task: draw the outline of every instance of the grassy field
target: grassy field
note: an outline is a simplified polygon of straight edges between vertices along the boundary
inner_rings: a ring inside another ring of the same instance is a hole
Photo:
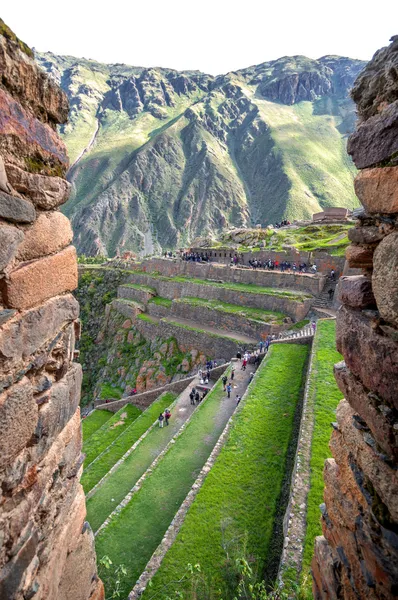
[[[114,566],[122,564],[126,565],[128,573],[121,590],[123,598],[127,595],[161,540],[170,523],[206,461],[225,425],[225,417],[221,418],[223,411],[222,403],[233,401],[226,399],[220,380],[193,414],[183,433],[169,449],[140,489],[121,512],[96,538],[96,550],[99,557],[106,555],[110,557]],[[101,575],[109,591],[114,586],[114,572],[101,569]]]
[[[271,311],[248,307],[227,303],[217,300],[209,300],[193,297],[185,297],[176,301],[186,304],[208,308],[210,310],[216,310],[231,314],[236,314],[247,318],[253,320],[265,323],[273,322],[278,323],[282,323],[285,316],[283,313],[276,311]]]
[[[331,424],[335,419],[336,408],[343,395],[338,388],[333,375],[333,365],[343,359],[335,348],[335,338],[336,324],[335,320],[318,320],[314,343],[314,356],[309,387],[310,396],[308,401],[313,405],[314,415],[314,426],[311,453],[310,467],[311,471],[310,488],[307,504],[307,528],[304,542],[303,565],[301,579],[308,581],[308,592],[310,592],[311,578],[309,576],[315,537],[322,534],[319,505],[323,502],[323,491],[324,487],[323,474],[324,462],[326,458],[330,457],[329,443],[332,430]]]
[[[172,304],[172,300],[170,299],[159,296],[155,296],[149,300],[149,303],[154,303],[154,304],[168,308],[170,308]]]
[[[89,416],[85,417],[82,421],[83,441],[85,442],[100,428],[113,416],[113,413],[105,410],[94,410]]]
[[[302,391],[305,374],[304,369],[308,354],[308,346],[286,345],[272,346],[267,359],[263,362],[240,411],[234,418],[234,423],[227,441],[189,511],[174,544],[166,555],[158,572],[143,597],[147,600],[158,592],[158,598],[164,598],[175,591],[188,592],[191,582],[187,581],[179,587],[171,583],[179,580],[186,571],[188,563],[201,565],[202,578],[209,593],[202,597],[232,599],[236,585],[235,559],[241,557],[249,559],[252,567],[258,576],[277,559],[279,548],[274,546],[276,516],[282,517],[281,499],[289,454],[289,445],[292,439],[296,410]],[[197,597],[188,593],[183,598]],[[168,584],[167,590],[162,591],[164,584]]]
[[[128,284],[123,284],[122,287],[125,287],[134,289],[142,291],[153,294],[156,294],[156,290],[148,286],[139,284],[135,284],[127,283]]]
[[[93,434],[88,441],[83,444],[83,451],[86,455],[84,464],[85,468],[119,436],[142,412],[140,409],[130,404],[127,404],[122,408],[109,419],[95,432]]]
[[[166,408],[173,402],[175,395],[171,393],[167,393],[162,395],[154,402],[129,426],[101,456],[84,471],[81,482],[87,494],[106,474],[112,466],[116,463],[156,420],[160,412]]]

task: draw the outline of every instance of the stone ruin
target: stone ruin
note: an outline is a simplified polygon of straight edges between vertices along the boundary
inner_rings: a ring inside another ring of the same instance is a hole
[[[82,465],[79,401],[82,374],[80,365],[73,362],[75,341],[79,335],[79,305],[70,292],[77,286],[76,250],[71,246],[72,232],[68,219],[59,212],[58,207],[67,200],[70,186],[64,177],[69,164],[65,147],[56,132],[56,125],[67,122],[68,104],[65,94],[35,65],[31,51],[0,21],[0,381],[0,598],[6,600],[67,600],[103,600],[103,586],[97,575],[92,533],[85,520],[86,510],[83,489],[79,482]]]
[[[326,486],[324,494],[325,504],[321,506],[323,537],[317,538],[313,563],[314,595],[316,599],[390,599],[398,597],[398,483],[397,479],[398,335],[398,36],[394,36],[389,47],[378,51],[357,80],[352,93],[358,107],[359,125],[349,141],[348,150],[360,172],[355,181],[355,190],[365,210],[349,234],[352,244],[347,251],[348,266],[362,269],[361,275],[340,278],[339,291],[342,305],[337,318],[337,347],[345,360],[335,366],[335,378],[344,397],[337,409],[337,421],[330,445],[334,459],[326,460],[324,476]]]
[[[326,207],[322,212],[314,213],[312,216],[312,221],[319,223],[337,223],[343,222],[348,220],[349,212],[348,208],[332,207]]]

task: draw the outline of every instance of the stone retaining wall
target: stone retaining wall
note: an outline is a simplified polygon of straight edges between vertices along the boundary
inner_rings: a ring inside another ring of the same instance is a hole
[[[349,139],[348,150],[360,172],[355,181],[355,190],[366,211],[349,234],[352,245],[346,250],[349,267],[362,268],[362,275],[342,277],[339,283],[339,298],[342,304],[337,317],[337,348],[345,360],[334,367],[336,380],[344,398],[337,408],[337,421],[330,445],[334,458],[326,460],[324,475],[326,487],[324,492],[325,506],[322,516],[323,536],[317,538],[313,563],[313,592],[316,600],[333,598],[373,600],[391,600],[398,595],[398,480],[397,476],[398,370],[398,168],[396,160],[398,149],[398,79],[392,75],[398,71],[398,37],[394,36],[391,46],[379,51],[358,78],[351,93],[356,102],[360,121],[356,131]]]
[[[221,280],[225,282],[251,284],[266,287],[290,289],[300,291],[304,291],[314,295],[319,295],[323,289],[326,279],[325,275],[319,274],[314,275],[308,274],[298,274],[276,271],[245,269],[209,263],[199,263],[188,261],[174,260],[158,258],[151,258],[143,261],[137,268],[150,272],[157,272],[168,277],[180,276],[213,280]]]
[[[298,263],[316,264],[318,272],[324,274],[328,275],[333,268],[338,276],[343,272],[345,258],[341,256],[333,256],[324,251],[308,252],[302,252],[274,251],[265,249],[255,252],[250,251],[238,254],[243,258],[243,264],[248,265],[250,260],[258,259],[262,261],[266,260],[294,262]],[[219,263],[229,265],[231,259],[234,255],[234,251],[199,249],[199,248],[192,251],[199,252],[207,251],[210,254],[212,263]]]
[[[95,409],[102,410],[107,410],[116,413],[117,411],[128,403],[144,410],[158,398],[162,393],[171,392],[178,394],[182,393],[186,387],[192,383],[196,376],[195,374],[193,376],[178,380],[162,387],[135,395],[126,397],[116,401],[110,402],[106,404],[98,404]],[[218,379],[225,370],[229,363],[224,363],[221,365],[216,367],[211,370],[211,378],[215,380]]]
[[[104,596],[102,583],[97,576],[92,532],[85,521],[86,511],[84,493],[79,481],[82,468],[82,444],[79,405],[82,376],[81,366],[74,363],[75,341],[79,335],[79,305],[70,293],[77,285],[77,264],[70,223],[57,209],[68,199],[70,185],[64,178],[69,164],[65,147],[56,132],[56,125],[65,123],[68,115],[68,99],[54,82],[39,69],[34,60],[7,36],[0,35],[0,269],[0,487],[1,491],[0,538],[0,597],[8,600],[45,599],[103,600]]]
[[[264,339],[271,333],[277,333],[283,329],[288,328],[287,324],[283,327],[279,325],[271,325],[267,323],[258,322],[239,315],[215,310],[212,308],[200,306],[196,306],[186,303],[178,301],[173,301],[169,315],[189,319],[193,319],[198,322],[199,326],[201,324],[231,332],[235,331],[249,336],[259,340]]]
[[[229,338],[225,338],[204,332],[189,329],[166,322],[154,323],[144,320],[137,319],[135,326],[146,339],[153,339],[160,337],[167,339],[171,337],[175,338],[180,349],[184,352],[199,348],[202,353],[211,358],[227,362],[231,357],[236,355],[237,351],[245,345],[239,341],[235,341]]]
[[[149,275],[138,273],[128,277],[129,281],[146,285],[155,288],[159,296],[171,299],[186,297],[199,297],[199,298],[220,300],[228,303],[284,313],[295,321],[299,321],[304,319],[310,308],[312,300],[311,297],[302,301],[297,301],[286,298],[270,295],[252,292],[244,292],[227,289],[221,286],[217,286],[195,283],[190,281],[184,282],[164,280],[159,278],[154,278]]]

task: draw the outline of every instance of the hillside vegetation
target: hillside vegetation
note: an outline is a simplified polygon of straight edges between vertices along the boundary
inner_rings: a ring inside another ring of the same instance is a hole
[[[203,235],[213,237],[228,225],[243,226],[271,223],[286,218],[305,218],[327,206],[357,206],[352,183],[354,169],[345,149],[345,138],[355,121],[354,106],[347,93],[364,62],[330,55],[315,61],[302,56],[287,57],[216,77],[194,71],[180,72],[169,69],[106,65],[90,60],[47,54],[36,55],[39,64],[59,82],[68,95],[71,106],[70,121],[61,131],[69,150],[72,165],[69,175],[74,191],[64,210],[72,220],[78,252],[90,255],[115,255],[118,251],[129,250],[150,254],[162,248],[175,248]]]

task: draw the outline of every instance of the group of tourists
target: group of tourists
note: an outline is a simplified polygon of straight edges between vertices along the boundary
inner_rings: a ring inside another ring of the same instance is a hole
[[[203,390],[202,395],[201,395],[199,391],[196,387],[193,387],[189,395],[191,405],[199,404],[206,396],[208,392],[207,388]]]
[[[289,220],[285,219],[286,220],[283,220],[279,223],[274,224],[274,228],[280,228],[286,226],[291,225],[291,222]]]
[[[317,272],[317,266],[314,264],[309,266],[306,262],[300,263],[285,261],[279,262],[278,260],[274,260],[270,259],[262,261],[257,259],[250,259],[248,263],[249,267],[253,269],[280,270],[281,272],[306,273],[308,272],[313,274]]]
[[[207,252],[182,252],[180,256],[183,261],[202,262],[208,262],[211,260],[210,259]]]
[[[164,423],[165,423],[167,427],[169,424],[169,420],[171,416],[171,413],[169,409],[166,409],[164,413],[161,412],[158,418],[159,426],[161,428],[163,428]]]

